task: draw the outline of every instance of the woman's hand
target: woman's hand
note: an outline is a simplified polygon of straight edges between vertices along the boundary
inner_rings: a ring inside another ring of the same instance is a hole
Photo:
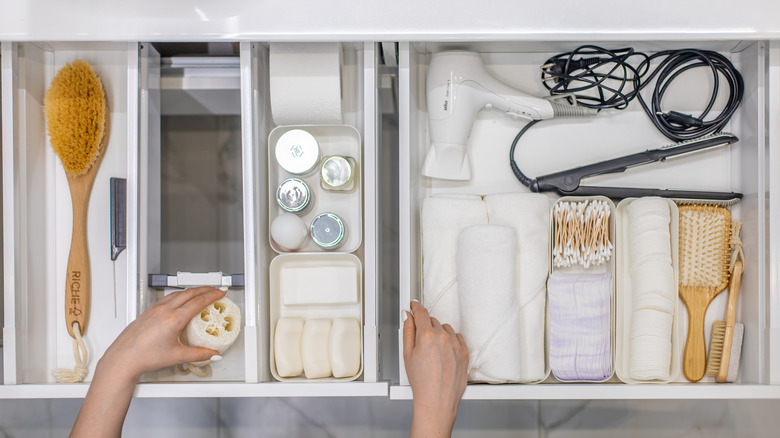
[[[405,312],[406,317],[403,328],[403,336],[404,346],[403,353],[406,371],[413,392],[414,408],[410,437],[450,437],[456,417],[460,399],[465,390],[467,382],[468,350],[462,336],[456,333],[449,324],[441,324],[436,318],[430,317],[428,311],[419,302],[413,301],[410,306],[412,313]]]
[[[143,373],[178,364],[207,360],[220,352],[206,348],[185,346],[180,339],[180,335],[189,321],[196,315],[213,302],[225,296],[226,292],[212,287],[199,287],[171,293],[147,309],[121,333],[108,349],[100,361],[99,366],[111,368],[114,372],[137,380]]]
[[[142,373],[178,364],[206,360],[220,353],[210,349],[185,346],[180,339],[180,335],[189,321],[210,304],[224,296],[227,292],[209,287],[200,287],[172,293],[148,308],[119,335],[98,362],[94,376],[71,433],[70,437],[121,437],[122,426],[137,382]]]

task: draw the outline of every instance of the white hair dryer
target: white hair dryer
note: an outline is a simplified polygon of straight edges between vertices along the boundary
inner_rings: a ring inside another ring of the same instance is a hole
[[[471,178],[471,168],[467,154],[467,141],[477,114],[482,108],[494,108],[504,111],[507,115],[534,120],[546,119],[562,116],[578,116],[595,115],[597,110],[553,102],[549,100],[533,96],[513,88],[496,79],[488,72],[480,55],[474,52],[451,51],[432,54],[427,77],[427,106],[431,145],[423,166],[422,174],[429,177],[456,180],[467,180]]]

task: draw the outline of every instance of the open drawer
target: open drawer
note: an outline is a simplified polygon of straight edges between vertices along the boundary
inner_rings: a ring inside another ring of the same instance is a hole
[[[237,43],[228,61],[204,74],[195,64],[171,73],[171,66],[150,43],[2,43],[2,69],[4,285],[3,371],[0,398],[84,397],[88,384],[56,384],[51,372],[58,367],[73,367],[72,340],[65,329],[64,288],[71,220],[68,188],[62,167],[50,147],[42,111],[44,94],[56,71],[67,62],[82,58],[90,63],[103,81],[110,109],[111,133],[90,201],[88,235],[93,287],[91,317],[85,338],[89,352],[89,381],[97,361],[122,329],[165,293],[165,288],[155,286],[149,274],[166,274],[181,280],[179,272],[243,274],[243,286],[231,287],[228,294],[242,309],[242,334],[208,378],[181,376],[169,370],[144,374],[135,394],[150,397],[354,396],[386,396],[388,383],[378,381],[377,346],[377,256],[375,51],[372,43],[342,43],[343,120],[360,134],[362,203],[359,246],[348,251],[360,260],[362,370],[355,380],[347,382],[276,382],[270,373],[269,267],[276,254],[269,239],[269,204],[268,139],[273,126],[269,100],[269,43]],[[126,179],[126,249],[111,261],[109,178]],[[214,161],[203,173],[203,161]],[[191,217],[199,212],[205,216],[199,221]]]
[[[551,376],[538,384],[468,385],[464,397],[475,399],[519,399],[780,398],[780,376],[777,372],[778,339],[777,334],[778,314],[777,283],[773,272],[777,270],[776,220],[778,180],[775,172],[780,148],[778,102],[780,55],[776,44],[762,41],[615,41],[592,43],[608,48],[632,47],[645,52],[692,47],[718,51],[728,57],[744,77],[745,94],[739,109],[724,130],[735,133],[741,141],[730,147],[665,162],[634,168],[624,173],[598,176],[585,184],[618,187],[674,188],[741,192],[745,197],[731,208],[734,218],[743,222],[742,235],[746,259],[737,317],[746,327],[737,383],[717,385],[711,378],[694,384],[683,379],[661,385],[620,383],[616,378],[604,383],[561,383]],[[591,42],[543,41],[490,42],[452,43],[418,42],[399,45],[399,120],[400,130],[399,217],[400,305],[403,310],[411,298],[423,301],[423,268],[421,210],[423,199],[434,194],[463,193],[483,195],[511,192],[529,192],[514,176],[507,159],[511,143],[526,121],[489,109],[479,111],[474,121],[467,147],[473,176],[467,181],[432,179],[420,174],[430,145],[426,91],[426,77],[433,53],[453,49],[478,52],[493,77],[539,98],[549,95],[540,80],[540,66],[552,56]],[[514,155],[524,174],[534,177],[666,145],[671,142],[657,131],[635,100],[625,111],[607,110],[594,117],[554,119],[537,124],[524,135]],[[694,114],[709,95],[709,81],[691,71],[680,77],[681,84],[668,92],[663,105]],[[400,385],[390,387],[392,399],[411,398],[411,391],[404,371],[402,331],[398,330]],[[712,320],[723,318],[727,293],[722,293],[709,307],[705,326],[708,337]]]

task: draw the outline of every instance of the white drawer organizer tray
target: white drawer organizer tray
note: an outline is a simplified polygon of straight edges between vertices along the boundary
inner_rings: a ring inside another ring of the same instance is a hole
[[[70,237],[70,201],[64,173],[49,145],[42,110],[44,94],[55,72],[67,62],[82,58],[91,63],[104,82],[111,113],[111,134],[90,201],[88,237],[93,279],[91,318],[86,336],[90,356],[88,381],[100,356],[124,327],[161,294],[148,286],[148,274],[160,272],[160,58],[149,43],[18,43],[2,42],[2,137],[4,289],[3,370],[0,398],[35,398],[84,397],[88,384],[55,384],[50,372],[57,367],[73,367],[72,342],[65,329],[63,306],[65,270]],[[274,255],[268,236],[267,138],[274,126],[269,114],[268,43],[243,42],[240,46],[240,68],[243,219],[245,288],[234,288],[228,293],[243,309],[242,335],[227,369],[215,368],[211,379],[179,378],[167,372],[147,374],[135,394],[144,397],[346,396],[387,396],[387,382],[378,382],[377,345],[377,301],[376,66],[374,43],[343,43],[342,67],[344,123],[356,128],[362,140],[362,242],[354,253],[361,261],[363,358],[361,374],[352,382],[276,382],[271,376],[269,362],[269,265]],[[109,177],[127,178],[127,248],[114,263],[109,259]]]
[[[410,299],[422,300],[422,269],[420,209],[423,198],[440,193],[463,193],[484,194],[528,191],[511,172],[507,156],[513,138],[526,123],[490,109],[478,112],[467,146],[473,173],[470,181],[449,181],[424,178],[420,171],[430,143],[426,104],[426,76],[432,52],[455,49],[479,52],[491,74],[515,88],[540,97],[548,95],[540,81],[540,65],[551,56],[589,42],[609,48],[631,47],[644,52],[690,47],[720,51],[730,59],[745,78],[745,95],[741,106],[725,130],[736,134],[741,141],[731,147],[633,169],[623,174],[604,175],[588,181],[588,185],[695,189],[742,192],[745,198],[731,209],[735,218],[744,222],[742,234],[746,260],[737,319],[745,323],[745,336],[738,380],[735,384],[718,385],[706,380],[695,384],[679,379],[667,384],[624,384],[613,379],[604,383],[557,383],[553,378],[536,385],[468,385],[464,397],[468,399],[517,399],[780,398],[780,346],[777,335],[777,239],[778,142],[780,55],[776,47],[762,41],[632,41],[543,42],[401,43],[399,57],[399,121],[400,133],[399,216],[400,307],[406,308]],[[552,119],[536,125],[521,138],[515,157],[523,172],[533,177],[670,144],[649,121],[637,102],[624,111],[605,111],[594,117]],[[703,72],[688,72],[666,94],[664,106],[694,113],[709,95],[709,83],[696,75]],[[411,391],[404,370],[402,333],[399,329],[400,384],[391,387],[391,398],[411,398]],[[710,305],[706,324],[708,331],[712,320],[722,318],[727,294],[723,293]]]

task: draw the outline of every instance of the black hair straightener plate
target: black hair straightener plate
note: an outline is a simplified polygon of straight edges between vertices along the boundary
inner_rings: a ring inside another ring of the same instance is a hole
[[[735,135],[723,132],[667,146],[575,168],[538,177],[530,182],[529,189],[534,192],[549,192],[553,191],[563,196],[581,196],[602,195],[607,197],[619,199],[633,197],[656,196],[670,198],[702,199],[726,201],[742,198],[742,193],[687,190],[671,190],[651,188],[642,188],[587,186],[580,185],[582,179],[592,176],[624,172],[631,167],[662,161],[668,158],[701,151],[717,147],[730,145],[740,140]]]

